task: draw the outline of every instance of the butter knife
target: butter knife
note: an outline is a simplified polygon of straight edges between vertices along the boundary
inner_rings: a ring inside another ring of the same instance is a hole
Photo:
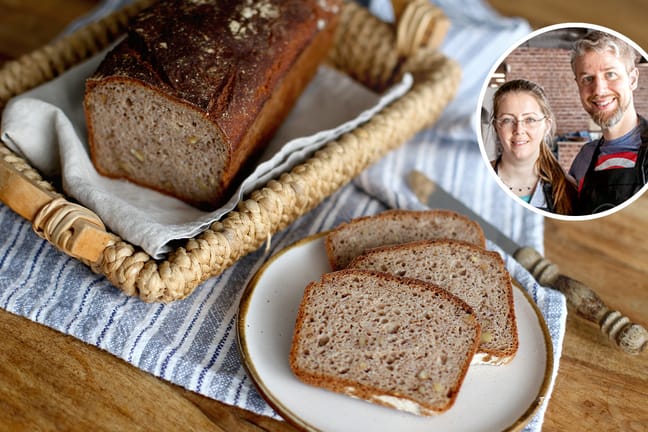
[[[522,247],[505,235],[501,231],[443,189],[421,172],[414,170],[409,174],[407,179],[408,185],[422,203],[432,208],[437,208],[453,210],[466,216],[480,224],[486,237],[496,244],[515,259],[532,274],[539,284],[558,290],[565,295],[568,303],[576,312],[581,317],[598,325],[602,333],[608,337],[610,341],[623,351],[630,354],[640,354],[648,345],[648,331],[640,325],[632,322],[629,318],[619,312],[609,308],[594,291],[583,283],[561,274],[557,265],[550,262],[534,249],[529,247]]]

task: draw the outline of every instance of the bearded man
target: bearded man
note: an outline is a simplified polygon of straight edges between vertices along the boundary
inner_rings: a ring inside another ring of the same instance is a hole
[[[648,146],[648,122],[635,111],[633,92],[638,86],[639,72],[637,65],[640,56],[630,45],[618,38],[605,32],[595,30],[589,32],[574,44],[571,63],[583,107],[602,130],[602,138],[585,144],[572,163],[569,173],[578,183],[578,202],[575,206],[577,214],[586,215],[608,210],[625,201],[641,189],[646,183],[646,174],[648,170],[648,160],[646,153]]]

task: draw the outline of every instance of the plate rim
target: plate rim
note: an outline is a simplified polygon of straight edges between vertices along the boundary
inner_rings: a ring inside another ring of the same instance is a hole
[[[259,375],[248,351],[245,329],[245,321],[253,295],[258,284],[264,273],[273,263],[286,254],[296,248],[319,239],[327,235],[331,230],[326,230],[302,238],[288,245],[272,255],[255,273],[246,285],[240,300],[236,319],[237,343],[243,366],[262,397],[285,421],[304,431],[314,432],[318,430],[291,410],[273,395],[271,390],[265,384]],[[553,344],[547,324],[538,306],[530,294],[518,281],[511,277],[512,285],[522,293],[534,312],[544,339],[546,356],[545,361],[545,369],[543,379],[536,396],[524,412],[509,426],[502,431],[517,431],[522,430],[539,410],[548,394],[551,384],[554,365]]]

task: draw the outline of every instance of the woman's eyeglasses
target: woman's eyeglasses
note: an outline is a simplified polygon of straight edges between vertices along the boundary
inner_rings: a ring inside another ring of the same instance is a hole
[[[536,129],[545,118],[546,120],[546,116],[539,118],[527,117],[519,120],[509,117],[498,119],[494,122],[502,129],[509,130],[513,130],[514,126],[518,128],[521,124],[526,129]]]

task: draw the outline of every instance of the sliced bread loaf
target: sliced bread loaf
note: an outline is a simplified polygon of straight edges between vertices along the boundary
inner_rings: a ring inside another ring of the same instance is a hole
[[[357,218],[342,224],[327,234],[325,242],[328,259],[333,270],[338,270],[346,267],[355,257],[372,248],[420,240],[431,240],[445,238],[462,240],[485,248],[485,238],[481,227],[475,222],[465,216],[458,213],[446,210],[438,210],[418,211],[398,209],[383,212],[376,215]]]
[[[448,240],[422,241],[373,249],[356,258],[348,267],[386,272],[399,276],[420,279],[440,286],[463,300],[473,308],[481,325],[481,342],[473,363],[500,364],[508,363],[514,356],[518,348],[518,336],[515,315],[511,279],[500,254],[463,242]]]
[[[454,402],[479,342],[480,327],[470,307],[465,303],[441,288],[419,280],[395,277],[386,273],[349,269],[324,274],[319,282],[312,282],[307,286],[298,312],[289,360],[292,371],[303,382],[393,408],[420,415],[431,415],[447,411]]]
[[[84,102],[91,158],[98,172],[106,176],[125,179],[176,197],[196,206],[210,210],[222,205],[236,187],[240,176],[249,171],[327,55],[332,44],[342,5],[341,0],[167,0],[154,3],[131,20],[126,36],[104,59],[94,75],[87,80]]]

